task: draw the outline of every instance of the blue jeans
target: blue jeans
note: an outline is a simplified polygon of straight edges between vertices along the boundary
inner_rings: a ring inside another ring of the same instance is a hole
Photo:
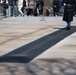
[[[12,16],[16,16],[16,5],[13,5],[12,8]]]
[[[67,22],[67,26],[70,27],[71,22]]]
[[[60,7],[59,10],[59,16],[63,15],[62,14],[62,7]]]
[[[3,5],[2,8],[3,16],[6,16],[6,9]]]

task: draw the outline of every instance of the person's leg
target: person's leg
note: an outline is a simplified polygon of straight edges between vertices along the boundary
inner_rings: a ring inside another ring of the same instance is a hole
[[[9,16],[11,16],[11,6],[8,7],[9,12]]]
[[[59,10],[59,16],[62,16],[62,7],[60,7]]]
[[[21,8],[18,9],[22,17],[23,15],[24,17],[23,11],[22,13]]]
[[[31,15],[30,14],[30,8],[28,8],[27,11],[27,16]]]
[[[70,30],[71,26],[71,22],[69,22],[71,21],[67,22],[67,30]]]
[[[21,11],[24,13],[24,7],[22,7]]]
[[[16,14],[16,5],[13,5],[13,15],[15,18]]]
[[[42,7],[41,11],[41,15],[44,15],[44,12]]]
[[[67,26],[71,27],[70,26],[71,22],[67,22]]]
[[[55,16],[55,10],[53,13],[53,16]]]
[[[30,9],[30,15],[33,16],[34,12],[33,14],[33,9]]]
[[[6,11],[6,15],[9,16],[9,9],[7,7]]]
[[[13,4],[11,7],[11,16],[13,16]]]
[[[4,17],[4,7],[2,5],[2,14]]]
[[[39,10],[39,17],[41,14],[41,10]]]
[[[6,9],[7,8],[3,7],[3,16],[6,17]]]

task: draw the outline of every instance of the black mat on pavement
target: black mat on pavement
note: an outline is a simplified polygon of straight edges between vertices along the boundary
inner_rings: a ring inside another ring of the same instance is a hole
[[[76,32],[76,27],[74,26],[70,29],[72,30],[65,30],[65,28],[59,29],[59,30],[48,35],[44,36],[43,37],[36,40],[21,47],[14,50],[13,51],[6,54],[0,57],[0,62],[12,62],[17,63],[15,62],[24,63],[28,63],[36,57],[42,53],[56,44],[62,40],[75,32]]]

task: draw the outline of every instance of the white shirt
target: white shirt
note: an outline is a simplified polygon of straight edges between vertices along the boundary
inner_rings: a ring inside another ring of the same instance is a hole
[[[18,0],[18,7],[21,8],[23,7],[23,0]]]

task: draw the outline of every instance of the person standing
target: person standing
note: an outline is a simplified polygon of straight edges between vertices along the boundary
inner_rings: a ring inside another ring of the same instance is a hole
[[[16,12],[17,6],[17,0],[13,0],[11,1],[12,3],[11,2],[12,12],[11,13],[13,17],[16,17],[16,14],[17,10]]]
[[[53,0],[53,14],[54,16],[58,16],[59,14],[59,1],[57,0]]]
[[[62,16],[62,2],[64,1],[60,0],[59,1],[59,16]]]
[[[33,0],[30,0],[29,4],[29,8],[30,12],[29,10],[31,16],[35,15],[34,14],[34,12],[35,4]]]
[[[23,0],[18,0],[18,10],[20,14],[18,15],[20,16],[24,16],[24,13],[22,11],[23,4]]]
[[[37,8],[39,12],[39,16],[40,14],[42,17],[43,14],[44,4],[43,0],[37,0],[36,3],[36,8]]]
[[[6,11],[8,8],[8,0],[1,0],[1,2],[0,2],[2,7],[3,17],[6,17],[7,16],[7,12]]]
[[[63,20],[64,21],[68,22],[67,23],[67,30],[70,30],[71,28],[71,23],[73,20],[73,16],[74,8],[75,0],[63,0],[64,9]]]
[[[8,0],[8,3],[9,7],[8,8],[9,12],[9,16],[11,16],[11,12],[12,6],[12,0]]]

